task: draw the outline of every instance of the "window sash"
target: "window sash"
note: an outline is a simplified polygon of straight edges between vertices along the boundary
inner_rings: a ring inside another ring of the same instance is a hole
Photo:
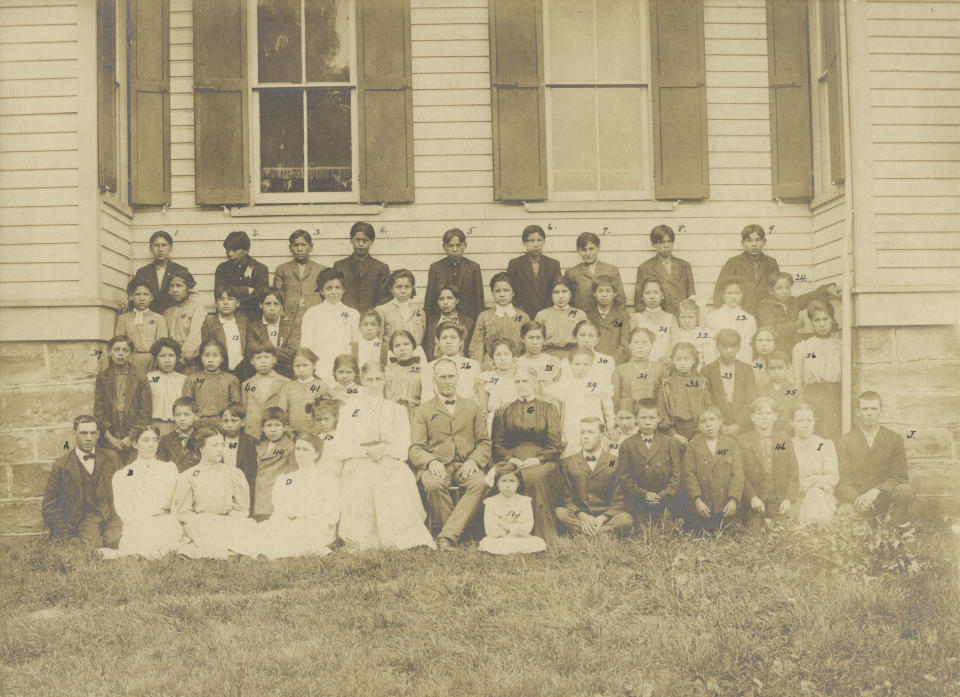
[[[818,0],[809,0],[808,9],[808,28],[809,44],[808,49],[811,78],[811,108],[812,124],[814,189],[810,207],[815,208],[843,193],[843,183],[833,183],[831,172],[829,119],[829,88],[830,66],[825,66],[823,62],[821,19],[822,3]]]
[[[359,120],[357,92],[357,13],[356,0],[351,1],[349,11],[352,22],[346,34],[349,40],[349,64],[350,82],[301,82],[293,83],[259,82],[259,26],[256,0],[248,2],[248,24],[250,28],[248,46],[248,63],[251,85],[248,93],[250,112],[250,152],[253,198],[254,203],[277,203],[354,202],[359,200]],[[307,99],[302,97],[304,192],[261,192],[261,147],[260,92],[265,90],[280,89],[305,93],[309,90],[318,88],[337,88],[349,90],[351,115],[351,191],[341,192],[309,192],[308,175],[309,164],[308,149],[309,145]],[[306,52],[306,33],[303,29],[303,25],[306,0],[301,0],[301,29],[300,33],[301,53],[301,79],[305,80],[307,59]]]

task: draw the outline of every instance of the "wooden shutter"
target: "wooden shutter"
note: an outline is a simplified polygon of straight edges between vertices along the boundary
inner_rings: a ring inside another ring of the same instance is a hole
[[[170,141],[169,0],[130,0],[130,63],[129,67],[130,85],[130,199],[133,204],[163,205],[170,203]]]
[[[357,4],[359,151],[359,198],[365,202],[412,202],[414,197],[413,130],[412,103],[412,72],[409,0],[358,0]]]
[[[785,199],[810,199],[813,194],[813,186],[810,83],[807,12],[807,2],[794,0],[767,0],[768,65],[770,88],[770,113],[773,196]]]
[[[657,199],[704,199],[709,195],[703,12],[703,0],[650,0],[651,15],[652,85],[655,191]]]
[[[248,164],[248,119],[246,29],[246,0],[194,0],[195,163],[196,179],[195,188],[197,205],[245,204],[249,201],[250,175]]]
[[[826,75],[828,99],[828,122],[831,174],[831,179],[834,184],[843,182],[845,177],[843,132],[839,54],[839,4],[834,2],[823,2],[819,4],[821,49],[821,66]]]
[[[116,0],[97,0],[97,25],[98,29],[97,56],[98,71],[97,80],[98,110],[98,182],[100,191],[117,192],[117,111],[116,107],[117,87],[116,44]]]
[[[542,0],[490,0],[490,41],[492,101],[494,193],[495,200],[541,200],[547,197],[545,104],[544,98]]]

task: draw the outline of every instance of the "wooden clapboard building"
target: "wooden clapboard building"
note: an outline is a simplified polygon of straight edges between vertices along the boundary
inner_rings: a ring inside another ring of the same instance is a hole
[[[412,269],[422,292],[429,263],[441,254],[440,235],[451,226],[469,231],[468,255],[480,262],[486,280],[521,251],[520,230],[533,222],[547,229],[547,252],[566,268],[576,263],[575,237],[586,230],[602,236],[601,258],[619,265],[631,299],[637,266],[651,255],[648,232],[662,222],[678,231],[676,254],[692,263],[700,301],[709,302],[721,264],[739,250],[739,231],[750,222],[769,230],[767,251],[798,279],[796,293],[830,280],[845,284],[847,390],[881,390],[889,423],[906,433],[923,491],[957,490],[960,429],[957,311],[960,301],[960,4],[946,0],[0,0],[0,533],[36,531],[39,499],[50,461],[62,452],[74,414],[91,411],[93,372],[135,269],[148,261],[147,238],[160,228],[174,235],[174,258],[193,270],[211,307],[214,268],[223,258],[222,240],[232,229],[249,232],[254,255],[272,269],[288,257],[286,237],[299,227],[314,235],[316,260],[328,265],[349,252],[347,230],[355,220],[369,220],[378,232],[374,253],[394,267]]]

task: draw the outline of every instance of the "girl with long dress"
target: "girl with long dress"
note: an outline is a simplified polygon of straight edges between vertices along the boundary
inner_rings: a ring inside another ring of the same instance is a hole
[[[341,407],[335,443],[338,457],[344,463],[341,478],[341,513],[339,534],[348,552],[377,548],[405,549],[420,546],[437,547],[424,522],[426,516],[413,473],[405,463],[410,443],[410,422],[405,408],[383,397],[385,377],[380,365],[370,362],[361,367],[362,395]]]
[[[112,479],[113,494],[115,509],[123,524],[119,547],[119,556],[139,555],[149,559],[159,558],[177,549],[183,536],[180,521],[170,513],[179,472],[175,463],[158,460],[156,456],[160,435],[156,426],[149,425],[132,431],[131,438],[138,455],[132,463],[116,471]]]
[[[534,526],[534,518],[531,498],[518,493],[521,482],[519,469],[515,463],[506,462],[496,465],[495,485],[499,493],[484,500],[484,522],[485,536],[479,543],[479,551],[501,555],[517,553],[533,553],[545,551],[547,545],[542,538],[530,534]]]
[[[324,448],[322,441],[316,436],[306,433],[297,435],[294,442],[294,457],[299,468],[276,479],[272,493],[273,513],[269,519],[260,523],[249,533],[243,553],[252,556],[262,555],[271,558],[311,555],[326,556],[336,541],[336,532],[340,514],[339,503],[339,480],[333,473],[321,466],[321,454]]]
[[[832,305],[814,300],[808,306],[807,310],[814,332],[813,336],[795,345],[793,350],[792,363],[797,385],[803,392],[805,400],[814,408],[820,434],[825,438],[836,440],[841,436],[841,339],[836,327]]]
[[[580,451],[580,423],[583,418],[595,417],[600,418],[608,432],[615,432],[615,413],[613,403],[613,390],[609,382],[604,383],[593,378],[591,371],[593,364],[593,354],[590,350],[579,347],[573,350],[569,358],[570,374],[548,388],[548,392],[560,406],[561,412],[564,450],[561,457],[567,457]]]
[[[813,409],[808,403],[799,403],[792,414],[795,435],[792,439],[792,445],[799,465],[799,481],[800,501],[797,511],[797,520],[801,523],[831,523],[837,507],[834,490],[839,480],[838,457],[833,441],[814,435],[815,418]]]
[[[557,523],[554,510],[562,494],[562,484],[556,466],[562,450],[562,433],[560,413],[555,406],[534,396],[536,376],[533,372],[517,369],[514,380],[518,399],[495,412],[492,430],[493,462],[511,461],[520,469],[526,493],[531,499],[534,518],[533,534],[550,544],[557,539]]]
[[[205,427],[198,430],[194,437],[194,446],[200,458],[200,463],[179,475],[174,492],[173,513],[182,522],[186,539],[177,551],[190,558],[227,558],[243,547],[245,537],[254,526],[254,521],[249,517],[250,507],[249,487],[242,469],[223,463],[224,438],[218,430]]]
[[[390,348],[394,359],[388,363],[385,369],[385,382],[384,395],[388,399],[406,408],[411,424],[414,412],[421,402],[421,373],[426,362],[422,355],[416,354],[417,342],[409,330],[397,329],[391,337]]]
[[[678,330],[677,321],[673,314],[664,310],[662,306],[664,295],[660,281],[653,278],[643,279],[641,286],[641,299],[643,307],[639,311],[634,313],[631,319],[631,328],[646,328],[654,334],[655,339],[650,356],[650,360],[657,361],[667,361],[675,342],[675,336]]]
[[[481,374],[478,383],[478,391],[481,411],[486,414],[488,434],[491,432],[494,414],[499,409],[517,399],[517,395],[514,382],[516,369],[515,345],[509,337],[502,337],[492,341],[490,349],[494,368]]]
[[[335,358],[342,354],[350,354],[352,347],[359,339],[359,313],[342,302],[344,291],[344,278],[342,272],[333,268],[325,268],[317,277],[317,290],[323,297],[323,302],[307,309],[302,318],[300,345],[312,350],[317,357],[317,376],[329,384],[333,382],[333,367]]]

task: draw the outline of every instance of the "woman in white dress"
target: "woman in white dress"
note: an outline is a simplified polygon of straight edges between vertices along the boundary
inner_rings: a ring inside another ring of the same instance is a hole
[[[187,540],[178,548],[180,553],[191,558],[226,558],[244,547],[244,540],[256,523],[249,517],[250,505],[249,487],[243,471],[223,462],[224,438],[218,429],[203,427],[192,437],[201,462],[180,474],[174,491],[173,512],[182,523]]]
[[[484,522],[485,536],[479,543],[480,551],[501,555],[517,553],[532,553],[545,551],[546,545],[543,539],[530,534],[534,525],[532,498],[517,493],[521,482],[519,466],[511,462],[503,462],[495,466],[495,486],[498,490],[498,494],[484,500]]]
[[[341,407],[334,448],[343,464],[341,479],[341,511],[339,535],[348,551],[360,551],[373,548],[405,549],[420,546],[437,547],[424,522],[426,514],[422,504],[414,475],[405,462],[410,444],[410,426],[406,408],[383,398],[385,378],[383,371],[377,363],[369,362],[361,368],[362,395]]]
[[[178,519],[170,513],[179,470],[174,463],[161,461],[156,458],[160,435],[157,426],[149,425],[142,428],[135,428],[131,433],[131,439],[137,452],[137,458],[130,464],[118,470],[112,478],[112,483],[115,509],[123,524],[119,547],[119,556],[138,555],[152,559],[159,558],[178,548],[182,535],[182,528]]]
[[[273,513],[269,519],[257,525],[250,535],[243,553],[252,556],[262,555],[273,558],[313,555],[326,556],[336,540],[337,524],[339,520],[339,480],[331,471],[321,465],[321,453],[325,446],[318,436],[311,434],[297,434],[294,440],[294,457],[299,468],[278,478],[272,490]]]
[[[795,435],[792,439],[792,443],[799,467],[799,489],[801,498],[797,511],[797,520],[801,523],[828,523],[832,521],[837,506],[834,491],[839,479],[837,451],[832,441],[813,434],[815,422],[813,406],[801,402],[794,410],[793,423]]]

